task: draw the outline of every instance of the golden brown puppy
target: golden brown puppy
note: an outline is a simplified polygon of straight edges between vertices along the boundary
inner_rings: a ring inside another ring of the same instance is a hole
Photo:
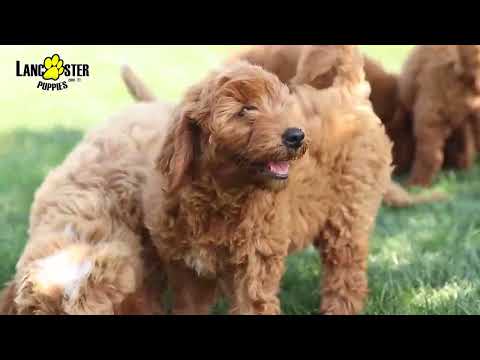
[[[480,45],[423,45],[415,48],[410,55],[405,64],[399,82],[399,94],[401,105],[405,111],[411,112],[413,117],[413,129],[416,143],[414,161],[411,175],[409,181],[410,185],[429,186],[444,163],[444,153],[447,148],[449,162],[459,168],[469,168],[474,162],[476,150],[476,138],[479,114],[480,88]],[[450,138],[451,144],[447,147]]]
[[[170,111],[168,106],[157,103],[147,105],[137,104],[112,119],[104,126],[92,131],[68,156],[64,162],[50,173],[35,194],[30,216],[29,239],[17,266],[17,273],[4,291],[0,303],[0,312],[10,314],[147,314],[160,312],[159,289],[161,282],[160,263],[144,228],[140,194],[150,167],[146,155],[153,143],[158,143],[164,136],[164,126],[160,120]]]
[[[324,264],[321,312],[328,314],[354,314],[361,311],[367,294],[367,265],[368,241],[382,197],[390,181],[391,167],[391,144],[378,117],[373,112],[366,97],[359,97],[355,91],[366,85],[336,86],[320,91],[307,86],[294,87],[291,95],[287,86],[271,73],[245,62],[231,64],[210,74],[201,82],[190,88],[177,108],[165,142],[158,150],[155,172],[148,177],[144,195],[145,222],[161,257],[167,265],[175,299],[174,313],[207,313],[220,291],[229,298],[232,314],[280,314],[278,293],[287,255],[313,243],[318,247]]]
[[[407,111],[403,107],[399,106],[398,75],[388,72],[377,62],[365,56],[365,68],[366,78],[372,88],[372,92],[370,97],[375,111],[385,125],[387,134],[394,143],[392,152],[393,162],[395,166],[394,174],[402,174],[408,172],[412,167],[415,151],[415,142],[411,110]],[[451,133],[453,134],[447,140],[444,152],[446,166],[454,168],[464,168],[469,159],[475,156],[475,144],[473,138],[480,139],[477,133],[476,123],[469,122]],[[398,187],[399,192],[406,192]]]

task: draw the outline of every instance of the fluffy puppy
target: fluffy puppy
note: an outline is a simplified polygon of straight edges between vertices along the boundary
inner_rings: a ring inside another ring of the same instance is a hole
[[[336,86],[318,91],[307,85],[289,88],[271,73],[245,62],[237,62],[211,73],[205,79],[188,90],[177,108],[165,141],[157,152],[155,169],[147,181],[143,199],[145,222],[160,256],[165,264],[174,295],[174,313],[207,313],[220,292],[228,297],[232,314],[280,314],[278,293],[287,254],[314,244],[318,247],[323,263],[323,279],[321,312],[327,314],[355,314],[361,311],[368,291],[367,270],[368,241],[382,197],[390,181],[391,169],[391,144],[378,117],[373,112],[367,98],[352,93],[366,85]]]
[[[68,156],[62,165],[52,171],[36,192],[30,215],[29,238],[22,255],[17,264],[15,276],[4,291],[0,301],[0,312],[10,314],[148,314],[160,312],[159,289],[162,281],[159,261],[144,228],[140,194],[145,182],[150,165],[145,157],[153,143],[158,143],[163,138],[162,123],[158,121],[160,114],[168,114],[170,110],[166,104],[137,104],[112,119],[104,126],[91,132]]]
[[[444,153],[447,149],[447,159],[453,166],[461,168],[470,168],[474,162],[477,149],[478,124],[480,104],[480,45],[422,45],[413,49],[403,68],[399,81],[399,94],[401,111],[410,112],[413,117],[413,131],[416,142],[414,160],[409,184],[420,186],[429,186],[432,182],[444,163]]]

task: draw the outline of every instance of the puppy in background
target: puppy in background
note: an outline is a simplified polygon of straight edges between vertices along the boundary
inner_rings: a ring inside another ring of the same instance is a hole
[[[457,168],[468,169],[473,165],[478,149],[478,135],[480,107],[480,45],[422,45],[414,48],[404,65],[399,81],[399,111],[406,113],[411,113],[413,124],[413,131],[415,142],[415,150],[413,166],[409,181],[409,185],[422,186],[430,186],[435,177],[445,163]]]

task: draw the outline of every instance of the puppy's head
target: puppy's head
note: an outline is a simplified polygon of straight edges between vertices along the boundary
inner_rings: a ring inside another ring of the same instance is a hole
[[[306,150],[306,137],[303,126],[294,119],[280,116],[286,109],[290,100],[288,88],[274,75],[246,62],[237,62],[228,65],[221,70],[211,74],[202,82],[189,90],[180,105],[171,130],[158,160],[159,167],[168,177],[170,190],[176,189],[183,184],[188,177],[196,176],[207,171],[218,179],[236,180],[242,183],[267,185],[285,183],[288,177],[290,162],[302,156]]]

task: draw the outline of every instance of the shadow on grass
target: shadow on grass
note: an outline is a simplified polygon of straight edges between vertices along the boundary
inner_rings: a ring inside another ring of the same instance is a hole
[[[27,239],[27,232],[29,212],[34,193],[50,170],[61,163],[65,157],[83,136],[82,131],[73,129],[57,128],[49,131],[38,132],[24,129],[18,129],[12,132],[0,134],[0,280],[1,285],[13,275],[15,265]]]

